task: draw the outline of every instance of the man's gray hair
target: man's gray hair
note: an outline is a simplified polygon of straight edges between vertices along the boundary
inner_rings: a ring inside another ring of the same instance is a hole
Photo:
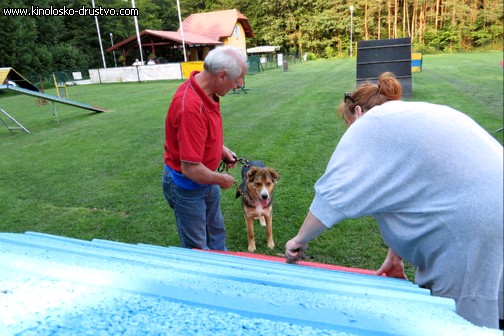
[[[233,80],[237,78],[241,75],[243,65],[246,65],[247,58],[245,54],[239,49],[233,47],[227,46],[220,46],[210,51],[205,58],[204,63],[204,70],[213,73],[217,73],[220,71],[226,71],[230,79]]]

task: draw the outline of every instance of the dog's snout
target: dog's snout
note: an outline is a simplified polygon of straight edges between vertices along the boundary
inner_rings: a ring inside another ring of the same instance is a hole
[[[261,191],[260,196],[263,200],[265,200],[269,198],[269,193],[267,189],[263,187]]]

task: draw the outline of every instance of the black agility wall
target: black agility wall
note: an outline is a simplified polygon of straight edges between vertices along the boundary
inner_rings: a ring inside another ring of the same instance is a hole
[[[409,37],[404,38],[377,40],[359,41],[357,46],[356,83],[357,86],[367,81],[376,82],[381,74],[388,71],[392,72],[401,83],[403,90],[402,97],[407,98],[412,97],[412,83],[411,60],[411,41]]]

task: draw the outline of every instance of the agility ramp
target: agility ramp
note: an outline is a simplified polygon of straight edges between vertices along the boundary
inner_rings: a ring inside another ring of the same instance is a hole
[[[200,336],[209,335],[227,336],[272,335],[312,336],[327,335],[347,336],[378,335],[456,335],[461,336],[484,335],[502,335],[499,330],[482,328],[473,325],[456,314],[454,300],[430,296],[430,292],[406,280],[310,267],[232,255],[142,244],[131,244],[98,239],[90,241],[32,232],[21,233],[0,233],[0,335],[190,335]]]
[[[91,104],[82,103],[65,98],[60,97],[51,95],[37,91],[34,91],[20,87],[11,85],[0,85],[0,89],[8,89],[20,93],[48,100],[50,101],[68,105],[97,112],[104,112],[108,111],[108,109],[100,107],[89,105]]]
[[[59,103],[76,107],[92,111],[98,113],[108,111],[108,109],[84,103],[82,103],[62,97],[51,95],[39,91],[39,89],[11,67],[7,67],[5,68],[0,68],[0,90],[10,90],[19,93],[35,97],[44,102],[51,101],[53,108],[53,114],[56,119],[56,122],[59,123],[55,103]],[[0,120],[10,131],[17,129],[18,130],[23,130],[29,133],[25,127],[3,110],[0,111],[17,126],[9,126],[4,120]]]

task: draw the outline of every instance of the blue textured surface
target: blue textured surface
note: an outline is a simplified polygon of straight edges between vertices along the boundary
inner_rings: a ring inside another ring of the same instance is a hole
[[[167,248],[141,244],[136,245],[100,240],[86,241],[30,232],[24,234],[0,233],[0,335],[349,335],[498,335],[499,331],[476,327],[455,314],[453,300],[431,297],[428,291],[402,280],[321,269],[171,247]]]

